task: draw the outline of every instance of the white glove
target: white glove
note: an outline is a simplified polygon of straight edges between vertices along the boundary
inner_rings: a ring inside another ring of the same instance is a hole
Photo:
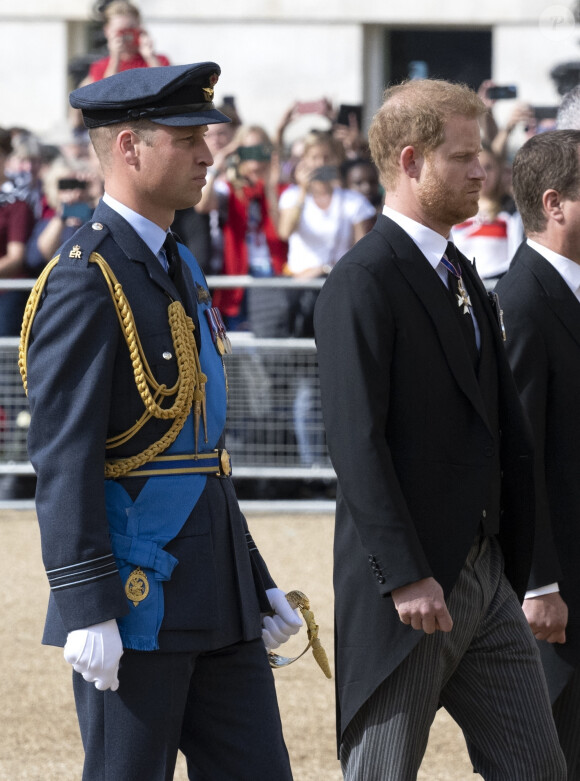
[[[275,616],[265,616],[263,619],[262,639],[267,650],[278,648],[283,643],[287,641],[290,637],[298,632],[303,623],[297,609],[292,609],[285,596],[285,592],[278,588],[266,589],[266,594],[271,606],[275,613]]]
[[[116,691],[119,686],[118,675],[119,662],[123,652],[122,643],[116,620],[112,619],[107,621],[68,633],[67,641],[64,648],[64,659],[88,682],[94,682],[97,689],[103,691],[109,689]]]

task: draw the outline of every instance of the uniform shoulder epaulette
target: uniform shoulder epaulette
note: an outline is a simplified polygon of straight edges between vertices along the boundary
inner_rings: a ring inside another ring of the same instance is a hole
[[[79,265],[87,266],[92,253],[95,252],[109,234],[109,230],[106,226],[99,222],[89,221],[80,227],[70,239],[61,246],[59,262],[61,264],[68,263],[72,265]]]

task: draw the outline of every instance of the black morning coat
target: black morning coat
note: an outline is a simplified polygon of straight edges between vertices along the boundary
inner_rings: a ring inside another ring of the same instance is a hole
[[[334,557],[336,672],[339,738],[358,709],[409,653],[423,635],[400,621],[389,593],[394,589],[432,575],[448,595],[482,525],[498,523],[506,573],[519,597],[523,598],[529,572],[533,544],[532,457],[529,431],[506,357],[498,322],[481,281],[465,257],[460,261],[482,333],[481,355],[476,376],[449,292],[414,242],[391,220],[380,214],[375,227],[340,260],[323,287],[314,313],[324,419],[331,458],[338,477]]]
[[[580,303],[554,267],[531,247],[523,243],[516,254],[509,271],[497,285],[508,334],[506,347],[520,396],[533,430],[535,447],[536,504],[537,533],[529,587],[536,588],[558,582],[561,594],[569,609],[565,644],[538,643],[553,703],[580,662],[580,569],[578,561],[580,554]]]

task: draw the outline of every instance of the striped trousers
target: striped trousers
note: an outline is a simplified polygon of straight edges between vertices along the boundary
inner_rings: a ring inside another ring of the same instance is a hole
[[[536,644],[516,596],[503,573],[503,556],[495,538],[478,537],[447,601],[454,624],[451,632],[425,635],[401,665],[381,684],[348,725],[341,744],[340,757],[345,781],[415,781],[427,745],[429,730],[439,705],[443,705],[462,729],[474,769],[488,781],[566,781],[566,767],[553,720],[547,689]]]
[[[580,670],[576,669],[568,683],[553,705],[553,714],[561,746],[565,755],[568,769],[568,781],[580,781]]]

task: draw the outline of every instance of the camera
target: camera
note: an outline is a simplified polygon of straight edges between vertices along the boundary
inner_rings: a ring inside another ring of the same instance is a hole
[[[324,114],[326,107],[326,101],[323,99],[318,99],[320,100],[305,102],[298,102],[296,105],[296,111],[300,114]]]
[[[315,169],[311,176],[311,181],[328,182],[333,181],[339,178],[339,171],[336,166],[326,165]]]
[[[140,47],[139,46],[139,42],[140,36],[142,31],[137,28],[127,28],[120,30],[118,34],[122,37],[125,45],[131,45],[136,48]]]
[[[507,85],[503,86],[497,86],[489,87],[486,92],[487,98],[494,100],[513,99],[517,97],[517,87],[514,85]]]
[[[340,104],[336,120],[336,124],[350,127],[350,114],[355,114],[357,126],[360,128],[362,123],[362,105],[358,104],[353,105],[345,104]]]
[[[556,119],[558,110],[558,106],[537,106],[533,108],[533,112],[534,116],[537,121],[549,119]]]
[[[64,191],[65,190],[81,189],[84,190],[87,186],[87,182],[85,181],[74,178],[62,178],[58,180],[58,190]]]
[[[265,144],[259,144],[261,145],[245,146],[240,146],[237,150],[237,154],[239,161],[251,160],[263,162],[271,160],[271,148]]]
[[[64,205],[62,215],[63,219],[71,218],[75,218],[84,223],[90,220],[94,210],[88,203],[82,202],[70,204]]]

